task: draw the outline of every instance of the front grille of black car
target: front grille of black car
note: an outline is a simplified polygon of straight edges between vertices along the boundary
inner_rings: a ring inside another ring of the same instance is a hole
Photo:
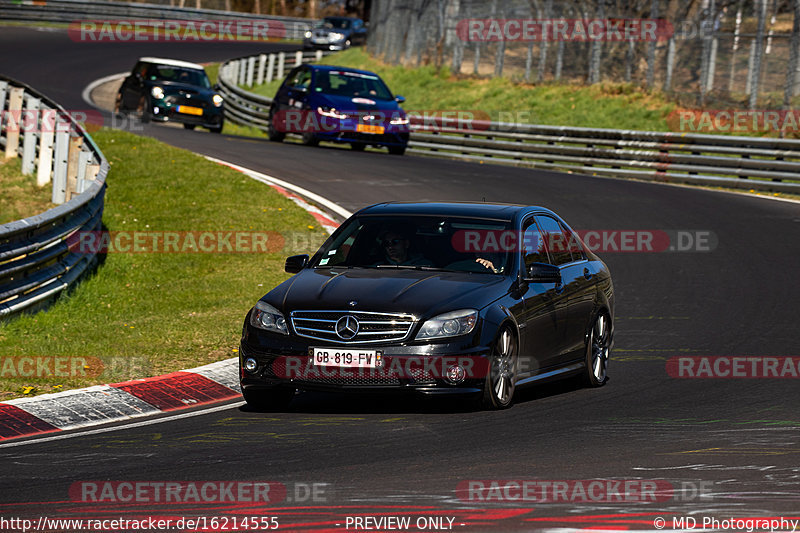
[[[401,341],[407,338],[416,320],[413,315],[356,311],[293,311],[290,315],[292,327],[299,336],[325,341],[349,344],[357,344],[379,342]],[[336,331],[336,323],[341,319],[348,316],[354,317],[359,323],[358,331],[352,339],[345,339],[339,336]]]
[[[205,109],[209,104],[198,97],[191,97],[187,98],[185,94],[182,92],[179,94],[168,95],[163,99],[168,103],[173,105],[184,105],[196,107]]]

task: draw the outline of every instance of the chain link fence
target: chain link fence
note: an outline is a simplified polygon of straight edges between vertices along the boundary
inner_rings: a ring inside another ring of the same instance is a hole
[[[628,82],[664,91],[701,105],[747,103],[751,109],[757,105],[788,106],[800,91],[800,72],[797,68],[797,51],[800,46],[800,0],[641,0],[630,2],[617,1],[549,0],[376,0],[373,4],[368,50],[392,64],[448,66],[452,72],[463,75],[500,76],[531,83],[557,81],[585,83]],[[625,27],[635,28],[627,35]]]

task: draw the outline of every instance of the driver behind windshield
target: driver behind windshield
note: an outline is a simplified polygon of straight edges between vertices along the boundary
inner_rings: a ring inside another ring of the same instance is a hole
[[[384,260],[377,264],[394,265],[425,266],[433,266],[433,263],[420,254],[411,252],[411,231],[403,227],[392,227],[383,231],[380,236],[381,245],[384,255]]]

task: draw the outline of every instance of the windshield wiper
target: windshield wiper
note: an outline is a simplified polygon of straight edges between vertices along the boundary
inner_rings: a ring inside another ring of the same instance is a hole
[[[380,265],[376,265],[375,268],[383,269],[384,268],[401,269],[420,270],[433,271],[437,271],[442,270],[438,268],[430,266],[414,265],[401,265],[384,264]]]

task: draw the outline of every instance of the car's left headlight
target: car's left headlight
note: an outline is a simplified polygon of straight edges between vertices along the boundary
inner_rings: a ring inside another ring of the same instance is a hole
[[[449,337],[467,334],[472,332],[477,322],[478,311],[473,309],[463,309],[442,314],[425,321],[415,339],[420,340]]]
[[[307,38],[311,38],[312,36],[312,32],[307,30],[306,32],[305,30],[304,37]]]
[[[154,98],[159,99],[163,99],[165,95],[163,89],[159,86],[153,86],[151,90],[151,94]]]
[[[328,34],[329,40],[330,41],[336,41],[341,40],[345,38],[345,34],[341,33],[333,32]]]
[[[222,96],[218,94],[214,94],[212,97],[212,101],[215,106],[218,107],[222,106],[223,102],[223,98]]]
[[[321,106],[317,108],[317,113],[323,116],[333,118],[340,119],[346,119],[347,115],[341,112],[334,108],[325,106]]]
[[[286,321],[282,313],[272,306],[260,300],[255,306],[250,316],[250,324],[257,328],[266,330],[286,335],[288,332]]]

